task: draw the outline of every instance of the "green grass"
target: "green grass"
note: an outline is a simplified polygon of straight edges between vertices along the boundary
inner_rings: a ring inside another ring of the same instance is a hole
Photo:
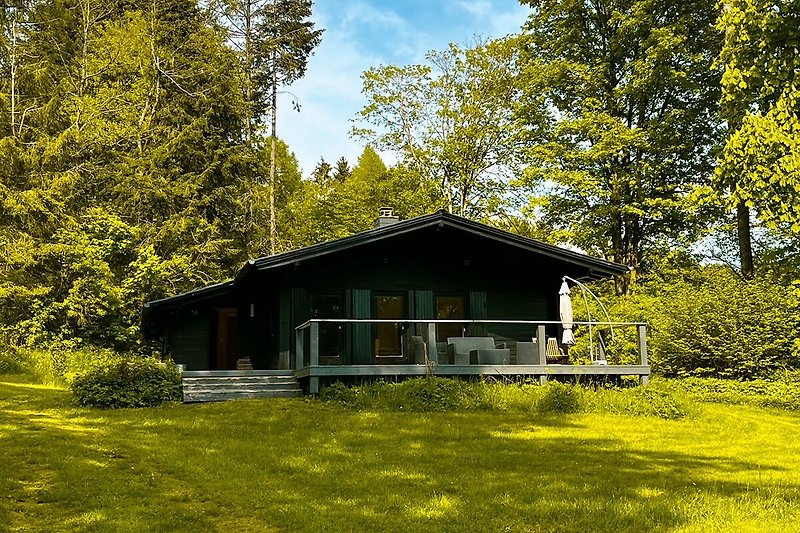
[[[689,418],[678,420],[600,413],[560,415],[514,412],[427,413],[356,411],[303,399],[250,401],[131,410],[102,411],[71,407],[68,391],[0,376],[0,529],[27,531],[599,531],[796,531],[800,514],[800,413],[747,406],[704,404]]]

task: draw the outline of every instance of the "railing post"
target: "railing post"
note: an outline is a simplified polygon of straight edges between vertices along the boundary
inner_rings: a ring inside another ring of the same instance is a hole
[[[300,328],[295,330],[295,370],[299,370],[303,367],[304,351],[304,328]]]
[[[648,364],[647,344],[646,335],[646,325],[642,324],[637,326],[638,334],[638,346],[640,362],[641,366],[647,366]],[[640,383],[646,386],[649,382],[649,375],[640,375]]]
[[[427,334],[428,340],[428,358],[430,363],[434,363],[438,364],[438,354],[436,346],[436,323],[428,323],[428,330]]]
[[[319,366],[319,323],[314,321],[310,322],[310,353],[309,364],[312,374],[309,379],[309,394],[319,394],[319,378],[313,375],[314,367]]]
[[[546,357],[546,331],[544,325],[538,325],[536,334],[537,344],[538,364],[544,366],[547,364]],[[540,383],[544,385],[547,381],[547,374],[542,374],[539,378]]]

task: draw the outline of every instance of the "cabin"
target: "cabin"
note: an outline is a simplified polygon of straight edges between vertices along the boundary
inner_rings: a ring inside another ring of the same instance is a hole
[[[161,340],[164,352],[185,369],[184,377],[243,376],[290,376],[308,393],[318,393],[320,382],[358,377],[398,377],[430,374],[472,376],[480,375],[533,376],[544,381],[548,375],[579,374],[628,374],[648,378],[644,324],[627,324],[640,328],[641,359],[638,365],[573,365],[567,358],[568,347],[560,344],[563,327],[559,318],[559,288],[565,275],[576,280],[594,280],[625,273],[628,267],[493,228],[443,211],[403,221],[384,208],[373,229],[352,236],[246,262],[234,279],[145,304],[142,317],[143,331],[148,338]]]

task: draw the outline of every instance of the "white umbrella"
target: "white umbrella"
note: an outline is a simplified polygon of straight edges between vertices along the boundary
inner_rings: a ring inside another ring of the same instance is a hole
[[[563,330],[562,344],[569,345],[575,345],[575,339],[572,331],[573,323],[573,315],[572,304],[570,296],[570,290],[565,279],[563,281],[559,293],[559,306],[560,318],[564,331]]]

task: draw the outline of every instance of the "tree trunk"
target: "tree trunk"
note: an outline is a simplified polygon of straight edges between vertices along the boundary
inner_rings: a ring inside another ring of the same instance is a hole
[[[277,113],[277,81],[276,60],[273,52],[272,70],[271,105],[271,152],[269,184],[270,224],[270,254],[273,255],[277,252],[277,232],[275,206],[275,200],[276,188],[275,184],[276,178],[276,155],[277,133],[276,129],[277,121],[276,117]]]
[[[737,204],[737,232],[742,276],[746,279],[752,279],[754,276],[754,263],[752,251],[752,242],[750,220],[750,211],[744,200],[739,200]]]

